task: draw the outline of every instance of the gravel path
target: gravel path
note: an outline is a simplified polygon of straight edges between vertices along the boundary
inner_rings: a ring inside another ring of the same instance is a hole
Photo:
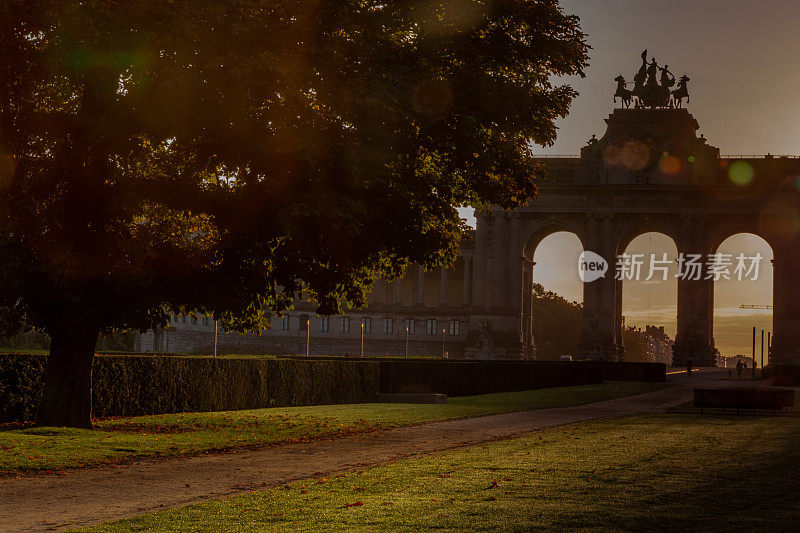
[[[459,420],[432,423],[341,438],[283,445],[259,450],[225,454],[216,454],[169,460],[145,461],[122,467],[105,467],[72,471],[63,476],[45,475],[0,479],[0,532],[59,530],[99,523],[218,498],[246,490],[259,489],[317,475],[351,470],[375,464],[456,447],[518,436],[546,428],[592,419],[638,413],[657,412],[690,399],[691,387],[681,384],[649,393],[579,406],[526,411]]]

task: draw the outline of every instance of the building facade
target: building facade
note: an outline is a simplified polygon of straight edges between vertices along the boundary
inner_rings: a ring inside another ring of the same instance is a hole
[[[767,266],[774,278],[774,333],[771,358],[778,362],[800,362],[800,287],[795,278],[800,269],[800,159],[784,157],[725,158],[698,133],[699,124],[686,109],[657,108],[649,109],[616,109],[606,120],[606,132],[599,140],[593,136],[577,157],[540,159],[549,172],[540,187],[540,198],[515,211],[492,210],[476,212],[476,227],[453,268],[427,272],[416,266],[399,281],[377,281],[366,309],[341,317],[317,317],[310,303],[300,301],[293,312],[274,320],[271,329],[257,336],[222,335],[219,346],[272,353],[305,353],[308,338],[310,354],[360,354],[363,323],[364,354],[397,355],[409,354],[488,358],[535,358],[536,344],[533,337],[532,286],[536,280],[534,254],[539,243],[553,232],[568,231],[578,236],[584,249],[601,255],[611,266],[634,238],[652,230],[672,237],[680,253],[709,257],[726,238],[739,232],[762,236],[773,248],[774,260]],[[584,284],[583,321],[579,357],[609,360],[624,359],[621,280],[610,274]],[[677,335],[672,348],[674,365],[682,365],[691,358],[696,366],[715,366],[717,353],[713,337],[713,278],[678,279]],[[139,350],[196,351],[213,346],[213,325],[184,323],[181,317],[172,330],[140,336]],[[729,169],[744,164],[747,180],[738,180]]]
[[[427,272],[419,266],[412,266],[404,277],[390,282],[378,280],[368,298],[368,307],[341,316],[317,317],[314,304],[304,300],[296,301],[294,310],[272,318],[270,328],[259,333],[246,335],[218,331],[213,319],[187,316],[173,317],[169,327],[157,332],[150,331],[139,335],[136,341],[136,350],[147,352],[213,353],[215,334],[219,353],[305,354],[307,350],[312,355],[365,355],[462,357],[472,355],[470,348],[470,309],[472,249],[471,234],[462,248],[461,255],[452,268],[441,268]]]

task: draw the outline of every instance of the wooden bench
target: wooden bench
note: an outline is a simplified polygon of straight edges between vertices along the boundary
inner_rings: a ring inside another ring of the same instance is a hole
[[[729,408],[736,409],[737,415],[741,409],[761,409],[775,412],[794,406],[794,390],[759,388],[694,388],[694,406],[700,408],[702,413],[705,407]]]

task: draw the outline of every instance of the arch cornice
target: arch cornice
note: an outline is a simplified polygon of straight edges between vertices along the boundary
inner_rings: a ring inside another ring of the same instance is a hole
[[[656,217],[648,214],[640,215],[636,215],[626,214],[625,218],[621,220],[617,220],[614,226],[614,235],[616,244],[615,251],[617,255],[624,252],[632,241],[639,236],[651,232],[663,234],[670,238],[675,244],[679,253],[681,250],[681,244],[682,229],[680,220],[676,218],[671,219],[661,216]]]
[[[573,214],[562,215],[550,214],[534,217],[527,217],[521,221],[521,249],[523,257],[532,260],[536,249],[543,239],[555,233],[564,232],[575,234],[585,250],[586,245],[586,231],[587,217]]]

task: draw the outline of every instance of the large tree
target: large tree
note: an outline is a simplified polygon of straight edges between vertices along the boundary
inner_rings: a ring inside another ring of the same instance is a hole
[[[225,319],[232,328],[257,328],[273,312],[284,310],[301,286],[317,299],[320,313],[333,314],[346,304],[359,306],[375,275],[395,276],[410,261],[431,265],[453,259],[462,230],[455,205],[518,207],[535,196],[539,168],[528,156],[528,143],[550,144],[555,136],[554,120],[565,115],[575,92],[568,86],[551,84],[552,76],[582,74],[588,51],[576,17],[563,14],[556,0],[415,1],[326,0],[6,0],[0,4],[0,306],[48,332],[52,339],[40,425],[91,426],[91,361],[98,332],[114,328],[149,328],[163,325],[171,314],[195,310]]]

